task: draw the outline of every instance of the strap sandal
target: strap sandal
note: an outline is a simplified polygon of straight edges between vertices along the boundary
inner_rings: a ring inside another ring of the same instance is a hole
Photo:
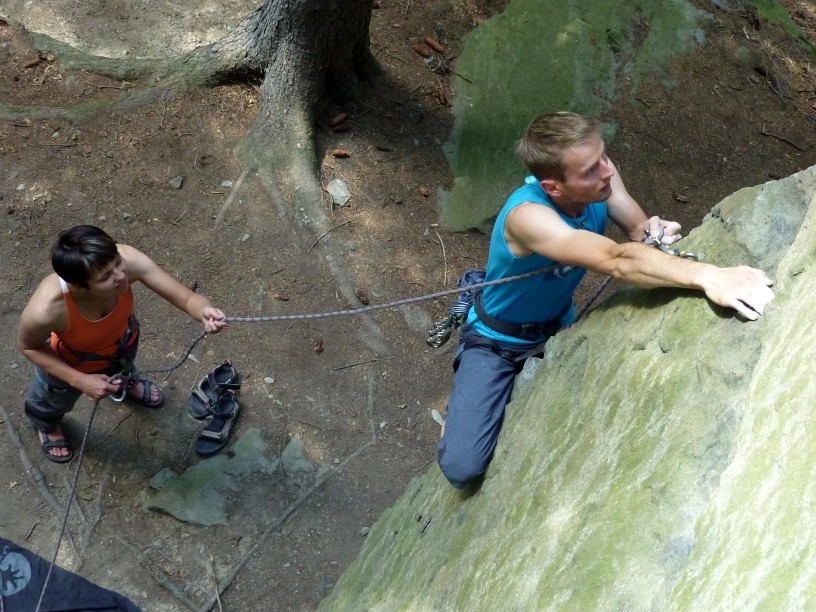
[[[159,387],[149,380],[141,378],[131,379],[125,399],[144,407],[157,409],[163,407],[165,399],[163,393]],[[129,392],[141,382],[143,385],[143,390],[140,397]],[[151,399],[153,387],[158,390],[158,397],[154,400]]]
[[[228,390],[217,400],[211,410],[212,420],[200,434],[196,442],[195,447],[197,454],[203,457],[207,457],[217,454],[226,446],[232,429],[239,416],[241,408],[237,398],[237,394],[232,390]]]
[[[220,365],[215,368],[197,384],[192,389],[188,404],[188,412],[195,420],[204,420],[212,415],[211,410],[219,398],[227,391],[236,391],[240,389],[239,374],[228,358]]]
[[[42,451],[46,458],[51,461],[57,463],[69,463],[73,458],[73,451],[68,447],[66,439],[51,439],[47,433],[39,430],[37,430]],[[64,456],[53,455],[49,451],[53,449],[68,449],[68,454]]]

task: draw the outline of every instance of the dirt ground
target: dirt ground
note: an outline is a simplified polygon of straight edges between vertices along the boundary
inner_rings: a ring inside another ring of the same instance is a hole
[[[448,307],[445,299],[369,315],[282,323],[234,323],[220,336],[207,338],[178,369],[161,378],[168,401],[160,412],[102,401],[90,431],[75,505],[59,562],[101,585],[123,592],[146,610],[204,609],[214,597],[214,579],[230,586],[215,605],[227,610],[313,610],[361,548],[368,528],[414,478],[433,466],[438,429],[429,411],[443,411],[451,377],[452,342],[437,351],[424,344],[426,330]],[[143,249],[180,281],[199,290],[230,315],[320,313],[346,307],[320,249],[323,238],[307,234],[295,223],[298,213],[237,164],[232,152],[255,115],[258,93],[248,85],[195,90],[145,106],[125,107],[113,101],[140,86],[64,69],[58,57],[36,55],[27,38],[0,23],[0,103],[58,108],[91,103],[98,111],[84,119],[71,119],[59,112],[22,113],[0,123],[0,193],[6,238],[0,244],[2,340],[0,344],[0,534],[51,559],[75,462],[67,468],[44,460],[21,408],[31,368],[14,348],[18,316],[40,279],[50,271],[49,249],[59,230],[80,223],[97,223],[120,241]],[[320,180],[343,179],[352,191],[350,204],[332,209],[332,238],[344,254],[343,265],[361,300],[375,304],[450,288],[464,269],[484,265],[488,238],[477,233],[452,233],[437,227],[436,188],[451,188],[442,148],[453,122],[448,105],[440,104],[439,87],[452,97],[449,79],[432,72],[409,46],[430,35],[445,45],[447,58],[454,62],[463,34],[501,8],[502,2],[400,3],[382,0],[373,13],[372,49],[384,72],[364,85],[358,102],[342,107],[328,102],[319,119]],[[781,33],[742,10],[720,10],[699,2],[717,18],[706,23],[707,40],[694,55],[676,64],[671,89],[655,82],[621,98],[603,117],[620,123],[620,133],[609,149],[631,192],[649,212],[694,228],[717,201],[739,188],[786,176],[816,163],[816,59]],[[200,461],[192,449],[201,426],[186,415],[184,404],[192,384],[226,357],[232,359],[242,374],[242,413],[233,439],[256,427],[275,455],[296,437],[320,471],[308,482],[280,472],[247,482],[231,501],[232,519],[224,526],[201,527],[143,509],[152,475],[168,467],[179,473]],[[139,365],[149,370],[176,363],[200,328],[140,287],[136,297],[143,333]],[[809,0],[781,1],[816,44],[816,10]],[[82,399],[65,426],[72,444],[78,447],[93,405]],[[328,121],[339,112],[350,112],[349,132],[331,131]],[[575,300],[581,304],[602,279],[590,275]],[[372,328],[380,331],[386,351],[373,349]],[[752,51],[747,63],[735,59],[739,45]],[[335,148],[347,149],[349,157],[333,157]],[[183,176],[179,190],[168,182]]]

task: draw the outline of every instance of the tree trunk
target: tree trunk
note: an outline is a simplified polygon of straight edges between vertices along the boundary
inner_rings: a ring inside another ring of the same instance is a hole
[[[243,20],[235,30],[193,61],[209,73],[208,82],[221,82],[249,76],[262,77],[260,112],[255,125],[248,136],[257,143],[265,142],[268,150],[255,152],[276,161],[292,146],[311,148],[312,130],[316,106],[326,92],[336,93],[342,96],[353,96],[358,79],[373,69],[375,63],[370,54],[368,29],[374,0],[267,0],[264,4]]]
[[[249,16],[229,35],[209,50],[215,66],[231,67],[235,77],[237,67],[262,76],[260,108],[255,121],[236,153],[248,167],[254,168],[269,187],[275,199],[288,201],[290,218],[313,236],[324,236],[330,228],[321,185],[318,180],[313,131],[317,105],[327,92],[341,98],[355,96],[358,79],[374,70],[376,64],[369,50],[369,29],[373,0],[267,0],[262,6]],[[329,235],[321,243],[322,251],[341,292],[352,306],[361,306],[347,277],[340,250]],[[378,354],[388,354],[381,331],[369,317],[364,315],[362,319],[365,329],[364,340]]]

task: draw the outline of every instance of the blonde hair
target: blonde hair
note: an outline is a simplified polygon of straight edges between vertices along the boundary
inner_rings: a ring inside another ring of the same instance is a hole
[[[534,176],[539,180],[549,179],[564,180],[564,168],[561,157],[563,151],[573,146],[585,143],[594,137],[600,136],[600,122],[571,112],[562,111],[538,116],[528,126],[524,137],[516,144],[516,152]]]

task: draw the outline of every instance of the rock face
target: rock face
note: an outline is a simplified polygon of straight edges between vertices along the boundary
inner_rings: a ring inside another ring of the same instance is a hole
[[[450,487],[436,467],[414,481],[399,502],[372,527],[365,548],[320,607],[324,610],[801,610],[816,608],[816,392],[813,285],[816,280],[816,166],[786,179],[742,190],[722,201],[682,245],[716,265],[746,264],[764,269],[775,282],[776,297],[759,322],[743,322],[694,293],[674,290],[627,290],[608,301],[578,325],[555,336],[532,382],[514,394],[495,458],[480,489],[468,497]]]

